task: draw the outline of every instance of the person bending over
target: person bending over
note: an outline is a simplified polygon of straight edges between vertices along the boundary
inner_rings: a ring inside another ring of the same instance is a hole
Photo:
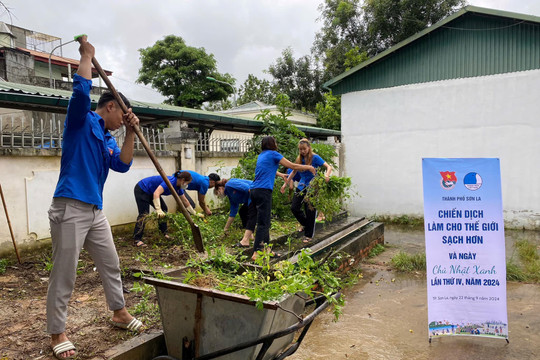
[[[212,213],[210,209],[207,205],[205,201],[205,196],[209,188],[213,188],[216,182],[220,180],[219,174],[212,173],[207,176],[201,175],[194,171],[185,170],[190,173],[192,177],[192,180],[188,186],[186,190],[196,190],[198,193],[198,201],[199,205],[206,215],[211,215]],[[190,206],[186,208],[190,214],[194,215],[196,214],[194,208],[195,204],[189,195],[186,193],[185,195],[190,204]]]
[[[243,228],[245,230],[243,238],[236,244],[232,246],[235,247],[246,248],[250,246],[250,240],[253,239],[253,232],[255,228],[256,216],[255,211],[256,211],[255,207],[251,205],[250,194],[250,187],[253,181],[242,179],[232,178],[228,180],[224,179],[216,183],[214,191],[215,195],[219,198],[228,197],[230,204],[230,210],[228,219],[224,228],[224,233],[228,233],[227,232],[234,220],[237,212],[240,216]]]
[[[154,207],[159,218],[158,225],[160,231],[168,238],[167,231],[167,222],[164,218],[168,209],[166,204],[161,195],[165,196],[172,195],[167,185],[161,176],[159,175],[145,178],[139,181],[134,188],[134,194],[139,214],[138,214],[133,237],[135,246],[142,247],[146,246],[142,240],[145,224],[146,216],[149,214],[150,206]],[[184,190],[192,180],[191,173],[184,171],[178,171],[168,178],[168,179],[186,208],[190,205],[184,194]]]

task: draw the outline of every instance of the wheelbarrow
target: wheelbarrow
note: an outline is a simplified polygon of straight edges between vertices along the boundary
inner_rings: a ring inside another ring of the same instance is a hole
[[[245,359],[265,360],[270,359],[282,359],[294,353],[300,345],[314,318],[329,305],[324,297],[307,300],[299,295],[289,295],[278,301],[265,301],[261,309],[256,308],[256,302],[245,296],[213,289],[181,283],[182,269],[166,275],[172,276],[174,280],[166,280],[144,277],[145,283],[153,285],[156,289],[168,355],[158,356],[152,360],[198,360],[219,358],[220,360]],[[304,317],[296,314],[303,314],[307,306],[314,305],[314,310],[308,315]],[[295,332],[302,330],[295,342]],[[336,293],[334,297],[338,298],[341,293]]]

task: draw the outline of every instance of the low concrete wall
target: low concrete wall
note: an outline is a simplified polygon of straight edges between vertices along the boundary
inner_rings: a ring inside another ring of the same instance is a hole
[[[60,163],[60,151],[47,149],[0,149],[0,180],[14,237],[20,252],[34,250],[50,243],[50,232],[47,212],[58,180]],[[138,151],[130,171],[122,174],[110,171],[104,190],[104,209],[111,226],[119,225],[134,222],[138,214],[133,193],[133,188],[138,181],[145,177],[158,174],[152,162],[144,152]],[[14,255],[13,245],[7,222],[5,208],[0,210],[0,255]],[[158,152],[157,156],[164,171],[172,174],[176,168],[176,153],[170,152]],[[174,209],[174,198],[166,199]]]

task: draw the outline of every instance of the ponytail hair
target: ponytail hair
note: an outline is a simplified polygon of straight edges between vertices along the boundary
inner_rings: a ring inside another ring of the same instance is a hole
[[[182,179],[186,182],[190,182],[192,179],[192,177],[190,173],[186,171],[182,171],[180,170],[176,172],[175,171],[174,176],[178,179]]]
[[[304,145],[308,146],[309,150],[307,155],[304,158],[303,156],[305,165],[311,165],[312,163],[313,158],[314,154],[311,145],[310,141],[306,138],[302,138],[299,142],[298,145],[304,144]],[[303,155],[299,154],[295,162],[298,164],[302,164],[302,156]]]
[[[222,179],[220,180],[215,182],[214,189],[214,194],[217,195],[220,188],[225,186],[228,181],[228,179]]]

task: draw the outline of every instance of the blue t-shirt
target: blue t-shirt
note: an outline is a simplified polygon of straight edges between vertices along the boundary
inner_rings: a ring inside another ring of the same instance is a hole
[[[189,170],[184,170],[190,173],[192,177],[192,181],[188,184],[187,190],[194,190],[198,191],[199,194],[204,195],[207,193],[209,186],[209,178],[210,177],[201,175],[196,172]]]
[[[308,185],[314,177],[314,175],[309,171],[303,171],[297,173],[300,174],[301,179],[300,177],[299,183],[297,189],[301,191],[302,190]],[[322,166],[325,162],[319,155],[314,155],[312,160],[312,164],[311,165],[316,169]],[[305,161],[306,160],[302,159],[302,164],[305,165]]]
[[[105,127],[104,120],[95,112],[91,111],[90,90],[93,82],[75,73],[73,80],[73,93],[69,102],[64,126],[61,163],[59,179],[55,190],[54,197],[64,197],[78,200],[87,203],[95,205],[101,210],[103,206],[103,188],[110,169],[121,173],[129,171],[132,161],[127,165],[120,160],[120,150],[114,138]]]
[[[273,150],[265,150],[258,155],[257,162],[255,172],[255,178],[251,186],[251,190],[252,189],[260,188],[273,190],[276,174],[277,168],[278,170],[280,160],[283,158],[283,155]]]
[[[138,184],[143,191],[148,194],[152,195],[160,185],[165,191],[161,194],[165,196],[172,195],[167,185],[161,176],[157,175],[158,176],[153,176],[145,178],[139,181]],[[184,195],[184,190],[180,188],[177,188],[177,180],[176,176],[172,175],[167,177],[175,189],[178,195]]]
[[[250,204],[250,194],[249,192],[252,181],[249,180],[232,178],[226,182],[224,194],[229,198],[230,206],[230,210],[229,217],[235,217],[241,204]]]

